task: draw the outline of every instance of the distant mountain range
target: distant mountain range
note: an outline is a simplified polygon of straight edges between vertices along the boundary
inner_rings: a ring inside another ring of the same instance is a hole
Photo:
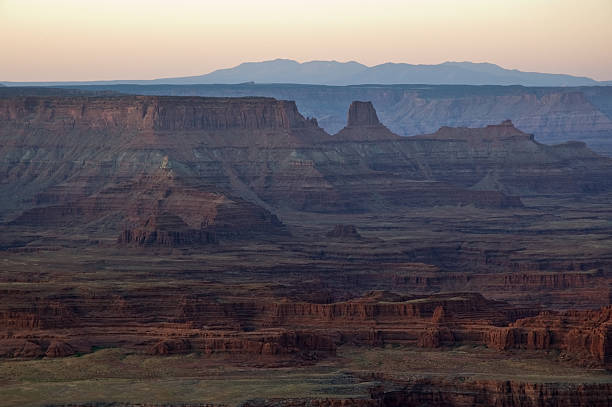
[[[114,84],[231,84],[251,82],[260,83],[285,83],[331,85],[384,84],[443,84],[466,85],[512,85],[535,86],[577,86],[612,85],[612,81],[597,81],[590,78],[561,74],[540,73],[506,69],[492,63],[446,62],[435,65],[415,65],[403,63],[387,63],[369,67],[358,62],[314,61],[301,63],[287,59],[276,59],[271,61],[243,63],[233,68],[217,70],[207,74],[196,76],[142,80],[87,81],[75,82],[0,82],[10,86],[59,86],[63,85]]]

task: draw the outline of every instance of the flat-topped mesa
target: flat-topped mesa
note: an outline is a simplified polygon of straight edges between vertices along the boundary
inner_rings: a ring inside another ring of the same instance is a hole
[[[35,96],[7,98],[0,98],[0,120],[6,122],[26,122],[37,127],[56,129],[63,127],[72,129],[81,127],[96,128],[148,129],[165,131],[248,129],[290,129],[319,128],[314,121],[306,119],[299,113],[295,102],[261,97],[229,98],[180,97],[164,96],[97,96],[91,97],[72,95],[67,97],[41,97]]]
[[[306,119],[299,112],[295,103],[296,102],[264,98],[157,98],[153,113],[154,128],[160,130],[210,130],[243,129],[253,130],[262,129],[290,129],[317,128],[316,122]]]
[[[346,127],[334,136],[334,140],[342,139],[348,141],[371,141],[391,139],[398,139],[401,137],[394,134],[379,121],[377,114],[372,102],[353,101],[349,108]]]
[[[417,138],[432,138],[440,140],[460,140],[476,142],[481,141],[517,141],[521,140],[534,142],[534,136],[526,133],[516,128],[511,120],[507,119],[498,124],[487,125],[486,127],[482,128],[452,127],[444,126],[434,133],[428,135],[414,136]]]

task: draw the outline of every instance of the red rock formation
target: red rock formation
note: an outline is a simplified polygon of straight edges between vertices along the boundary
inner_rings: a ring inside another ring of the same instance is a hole
[[[207,297],[185,296],[171,289],[161,290],[152,288],[132,291],[121,296],[98,293],[93,297],[71,294],[53,296],[52,300],[38,299],[22,292],[5,292],[0,329],[0,354],[6,357],[32,357],[43,353],[38,344],[51,342],[46,351],[48,357],[66,356],[93,346],[125,346],[140,348],[147,343],[149,353],[161,355],[190,352],[269,355],[290,355],[307,358],[333,354],[336,344],[349,343],[372,346],[390,343],[412,344],[424,347],[437,347],[453,344],[483,344],[501,351],[512,349],[559,350],[577,363],[612,367],[612,310],[608,307],[595,311],[544,312],[534,317],[535,311],[512,307],[502,302],[488,300],[475,293],[454,293],[425,296],[403,296],[377,291],[363,297],[337,303],[317,303],[282,301],[266,298],[225,301],[213,301]]]
[[[44,352],[41,346],[34,342],[24,339],[0,339],[0,357],[17,358],[36,358],[42,356]]]
[[[284,129],[310,127],[312,123],[300,115],[294,102],[277,100],[269,98],[209,98],[187,97],[125,96],[94,97],[72,96],[66,98],[22,97],[18,96],[11,98],[0,98],[0,120],[4,122],[31,122],[46,128],[71,128],[86,126],[93,128],[112,128],[170,130],[222,130],[235,128],[246,129]]]
[[[444,344],[453,344],[455,341],[454,335],[450,329],[445,327],[437,327],[435,328],[429,328],[420,333],[417,342],[417,346],[425,348],[437,348]]]
[[[177,216],[167,213],[151,216],[141,227],[124,230],[118,238],[118,244],[134,244],[144,246],[156,245],[173,247],[176,246],[213,243],[217,241],[214,233],[203,230],[190,229],[184,221]]]
[[[507,327],[491,328],[486,334],[485,341],[488,346],[502,350],[514,348],[540,349],[556,349],[568,353],[578,359],[595,361],[607,367],[612,369],[612,322],[611,318],[612,310],[609,306],[596,311],[568,311],[560,313],[544,312],[535,317],[518,319]]]
[[[413,143],[411,150],[427,162],[434,178],[452,183],[456,185],[470,186],[474,189],[488,190],[493,189],[519,195],[537,192],[547,194],[596,192],[609,190],[612,184],[599,178],[602,170],[606,174],[610,169],[612,160],[597,155],[582,144],[548,146],[535,142],[533,136],[517,129],[511,121],[507,120],[498,125],[492,125],[482,128],[458,128],[442,127],[434,134],[411,137],[409,141]],[[455,169],[448,172],[449,166]]]
[[[347,127],[360,126],[377,126],[381,125],[374,108],[371,102],[353,101],[349,108],[347,123]]]
[[[45,353],[45,357],[64,357],[73,355],[76,353],[73,347],[69,344],[65,342],[56,340],[51,343],[48,347]]]
[[[189,353],[192,349],[190,341],[186,339],[166,339],[160,341],[151,347],[148,351],[149,354],[154,355],[169,355],[174,354]]]
[[[438,163],[451,161],[422,152],[429,149],[429,141],[403,140],[380,124],[371,103],[356,103],[351,107],[347,129],[336,136],[330,136],[298,113],[294,103],[263,98],[219,99],[130,96],[94,97],[71,96],[64,98],[21,97],[0,99],[0,156],[17,158],[1,162],[0,173],[7,182],[0,185],[4,220],[15,220],[16,224],[38,226],[73,226],[78,222],[97,225],[121,233],[127,216],[132,223],[139,223],[156,213],[167,212],[182,218],[190,228],[198,230],[207,221],[194,215],[193,207],[205,207],[206,218],[224,210],[227,216],[217,218],[231,226],[231,220],[268,219],[262,223],[274,224],[274,218],[267,211],[276,207],[315,211],[355,211],[374,210],[381,203],[403,206],[462,205],[504,207],[520,205],[520,200],[497,191],[479,191],[466,189],[485,175],[459,172],[461,186],[453,185],[458,179],[435,174]],[[465,145],[454,143],[453,148],[464,149]],[[189,203],[186,210],[180,203]]]
[[[371,102],[353,101],[350,106],[348,113],[347,126],[335,135],[334,139],[338,141],[359,141],[363,142],[381,140],[399,140],[400,138],[380,123],[376,112]]]

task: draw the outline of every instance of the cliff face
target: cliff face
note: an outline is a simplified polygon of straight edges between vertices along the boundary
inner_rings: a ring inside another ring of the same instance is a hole
[[[452,128],[444,127],[430,135],[410,137],[406,139],[406,149],[411,155],[424,162],[433,177],[458,185],[467,186],[475,190],[497,190],[515,195],[570,193],[590,193],[609,190],[612,185],[603,174],[610,172],[612,160],[599,156],[587,148],[584,143],[568,143],[550,146],[535,142],[533,136],[517,129],[511,121],[507,120],[498,125],[489,125],[483,128]],[[447,171],[450,166],[454,171]]]
[[[12,98],[0,98],[0,120],[4,122],[28,123],[39,128],[73,128],[77,127],[98,128],[114,128],[145,130],[212,130],[245,129],[253,130],[266,129],[284,129],[314,127],[313,123],[303,118],[298,111],[294,102],[262,98],[210,98],[125,96],[50,98],[21,96]]]
[[[133,228],[125,229],[120,235],[118,239],[118,244],[132,244],[142,246],[148,246],[157,245],[174,247],[173,246],[205,244],[216,242],[216,237],[214,233],[204,230],[190,229],[186,223],[178,216],[167,213],[153,215],[140,226]]]
[[[611,318],[612,310],[609,306],[599,310],[591,311],[568,311],[561,313],[545,312],[535,317],[516,320],[510,327],[491,331],[488,335],[487,341],[490,346],[503,350],[514,348],[541,349],[557,349],[575,355],[583,355],[596,360],[608,368],[612,366],[612,322]]]
[[[348,114],[347,125],[348,127],[361,126],[377,126],[381,125],[373,106],[371,102],[367,102],[355,101],[350,105]]]
[[[265,208],[280,205],[298,209],[325,211],[334,210],[369,210],[370,203],[355,204],[354,195],[367,189],[369,197],[399,203],[401,198],[397,191],[422,190],[423,185],[362,166],[370,157],[359,157],[334,145],[334,139],[319,128],[315,121],[306,119],[299,114],[294,103],[261,98],[224,99],[124,96],[105,96],[33,97],[20,96],[0,99],[0,171],[4,180],[0,202],[5,220],[25,225],[71,225],[95,222],[119,233],[125,224],[138,225],[162,211],[178,217],[195,231],[205,228],[225,229],[230,235],[238,231],[231,228],[259,231],[270,231],[280,224]],[[477,192],[467,191],[431,180],[428,191],[430,195],[413,203],[428,205],[434,202],[448,204],[504,205],[504,197],[496,192]],[[379,124],[371,104],[353,106],[349,140],[360,143],[381,130],[386,136],[397,138]],[[133,241],[134,233],[128,232],[119,241]],[[366,182],[356,184],[351,178],[361,176]],[[398,187],[388,187],[395,181]]]
[[[328,135],[313,121],[300,116],[294,103],[263,98],[222,99],[128,96],[17,97],[0,99],[0,173],[5,181],[1,186],[0,205],[4,219],[31,226],[50,224],[67,226],[94,222],[119,235],[121,242],[152,239],[135,230],[153,216],[164,213],[179,217],[194,232],[178,241],[202,240],[195,234],[221,231],[227,235],[280,229],[280,221],[270,212],[277,208],[322,212],[351,212],[374,211],[386,206],[403,207],[462,205],[499,208],[521,206],[519,195],[535,193],[573,193],[605,191],[612,188],[612,161],[598,156],[579,143],[545,147],[507,121],[481,129],[443,128],[431,135],[406,138],[398,137],[381,124],[371,102],[355,102],[350,106],[347,126],[335,136]]]
[[[324,134],[313,121],[306,120],[298,112],[294,103],[260,98],[233,99],[170,98],[121,96],[89,97],[73,96],[69,97],[30,97],[0,98],[0,135],[2,139],[0,169],[4,180],[0,202],[6,220],[12,217],[15,224],[42,226],[74,225],[94,222],[118,233],[127,224],[131,228],[162,212],[176,216],[192,230],[182,241],[210,240],[205,235],[213,230],[228,235],[262,231],[271,232],[280,226],[278,219],[261,206],[261,201],[249,202],[240,197],[240,182],[233,173],[223,168],[224,163],[209,157],[198,162],[197,146],[204,150],[209,147],[244,149],[259,145],[272,149],[282,145],[292,146],[301,144],[304,133],[316,137]],[[134,241],[136,233],[127,231],[119,241]],[[178,228],[167,232],[182,235],[186,233]]]
[[[136,87],[128,85],[98,86],[93,89],[111,89],[129,93],[214,96],[265,96],[296,101],[301,113],[318,118],[320,125],[330,133],[336,133],[346,125],[346,107],[354,100],[371,100],[378,111],[380,118],[393,132],[402,136],[411,136],[434,132],[442,126],[477,128],[510,119],[520,128],[530,134],[534,134],[537,141],[552,144],[575,140],[586,142],[589,147],[600,153],[612,156],[612,88],[604,86],[560,88],[556,87],[536,88],[516,86],[390,85],[334,86],[249,84],[251,85],[200,85],[178,86],[165,85]]]
[[[496,350],[523,349],[535,351],[557,350],[576,364],[612,368],[612,327],[610,306],[594,311],[543,312],[534,317],[536,310],[511,306],[504,302],[488,300],[476,293],[451,293],[426,296],[403,296],[385,292],[377,292],[347,301],[324,304],[260,298],[214,300],[207,296],[187,295],[173,287],[153,287],[127,290],[120,294],[109,292],[56,294],[47,298],[36,297],[37,293],[25,293],[18,290],[5,290],[3,294],[7,300],[0,308],[0,348],[0,357],[66,356],[79,352],[88,352],[92,346],[122,346],[162,355],[193,352],[239,354],[307,356],[313,353],[323,356],[333,354],[338,345],[350,343],[365,346],[378,346],[388,344],[408,344],[429,348],[453,345],[485,345]]]
[[[612,190],[612,163],[578,142],[545,146],[507,120],[481,128],[442,128],[431,134],[399,138],[381,123],[372,103],[356,102],[350,106],[346,127],[332,136],[298,113],[295,104],[263,98],[222,99],[74,95],[29,97],[1,100],[0,139],[0,200],[2,265],[0,275],[0,356],[10,358],[60,358],[89,352],[100,347],[119,347],[126,351],[159,356],[194,353],[214,361],[288,367],[330,358],[344,345],[391,350],[398,346],[433,348],[437,354],[462,346],[502,358],[531,356],[591,368],[612,368],[612,325],[610,303],[610,257],[605,245],[608,229],[607,195],[594,195]],[[507,382],[439,381],[396,382],[391,389],[374,391],[368,400],[270,400],[271,405],[435,405],[553,405],[565,399],[576,405],[597,405],[611,393],[608,384],[566,385]],[[366,382],[378,381],[381,371],[367,370]],[[532,194],[556,195],[525,199],[530,205],[523,207],[521,198]],[[290,220],[286,229],[275,213]]]
[[[401,138],[394,134],[379,121],[376,111],[372,103],[368,102],[354,101],[349,107],[347,122],[346,126],[334,136],[334,140],[352,141],[360,141],[393,140],[398,140]]]

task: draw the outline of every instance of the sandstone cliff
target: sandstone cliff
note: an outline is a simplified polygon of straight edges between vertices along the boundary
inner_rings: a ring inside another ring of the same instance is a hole
[[[543,312],[536,316],[537,310],[511,306],[506,303],[488,300],[476,293],[452,293],[427,296],[404,296],[378,291],[347,301],[324,304],[260,298],[213,300],[205,296],[186,295],[169,287],[163,290],[153,288],[132,290],[121,295],[99,292],[92,298],[74,294],[56,295],[45,300],[16,290],[4,292],[4,297],[11,300],[0,308],[0,355],[11,357],[35,357],[44,353],[48,357],[68,356],[77,352],[88,352],[91,346],[123,346],[163,355],[194,352],[233,354],[282,355],[304,358],[320,357],[334,353],[337,345],[347,343],[368,346],[378,346],[386,344],[408,344],[431,348],[457,344],[485,345],[503,351],[514,348],[538,351],[559,350],[577,363],[612,368],[612,360],[610,307],[594,311]]]
[[[179,217],[194,231],[208,226],[238,223],[245,230],[271,230],[279,222],[266,211],[275,206],[318,211],[360,211],[373,209],[373,202],[382,200],[397,205],[452,205],[505,206],[514,202],[498,192],[469,191],[434,179],[425,180],[419,171],[405,172],[400,176],[386,172],[373,152],[381,149],[396,149],[395,145],[384,145],[364,154],[356,150],[356,142],[399,139],[380,124],[370,103],[353,104],[348,130],[337,138],[327,135],[312,121],[300,116],[294,103],[261,98],[217,99],[127,96],[20,97],[0,98],[0,136],[4,141],[0,149],[0,172],[5,179],[0,200],[4,219],[33,226],[51,223],[69,225],[97,222],[118,233],[125,223],[140,224],[156,213],[166,212]],[[414,170],[414,162],[403,159],[398,164]],[[365,200],[358,202],[353,197],[364,193]],[[197,208],[204,208],[200,216],[192,211]],[[268,226],[250,226],[254,221]]]
[[[166,213],[180,218],[189,229],[236,235],[283,230],[273,211],[279,208],[319,212],[373,212],[383,207],[475,206],[500,208],[522,206],[519,195],[550,193],[590,193],[612,190],[612,160],[597,156],[582,144],[541,145],[507,121],[481,129],[443,128],[431,135],[400,139],[381,124],[371,102],[355,102],[350,107],[347,127],[335,136],[327,135],[315,122],[300,115],[294,103],[263,98],[188,98],[137,96],[52,97],[24,96],[0,99],[0,173],[6,181],[0,187],[0,204],[3,220],[31,226],[60,225],[112,231],[116,236],[128,229],[137,229],[155,214]],[[127,233],[121,241],[132,240]],[[186,240],[203,240],[192,236]]]
[[[402,136],[411,136],[433,132],[444,126],[478,128],[510,118],[521,129],[535,136],[539,142],[551,144],[575,140],[586,142],[589,147],[600,153],[612,156],[612,89],[608,86],[578,87],[552,87],[540,88],[516,86],[402,85],[323,86],[302,85],[250,84],[246,85],[132,86],[128,85],[98,86],[92,89],[111,89],[128,93],[170,95],[230,96],[264,96],[282,99],[295,100],[302,113],[319,119],[319,123],[327,132],[336,133],[345,126],[346,108],[353,100],[365,100],[372,101],[382,121],[395,133]]]

